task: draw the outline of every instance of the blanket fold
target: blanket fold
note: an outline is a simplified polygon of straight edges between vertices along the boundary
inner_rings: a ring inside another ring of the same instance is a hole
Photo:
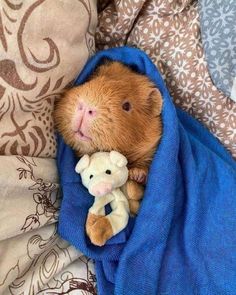
[[[82,185],[80,177],[73,171],[77,160],[72,150],[59,137],[58,146],[58,166],[63,194],[63,198],[59,220],[59,234],[85,254],[95,260],[99,294],[136,295],[168,294],[173,295],[206,294],[235,294],[236,286],[236,164],[229,154],[221,145],[207,130],[191,117],[174,106],[167,89],[158,71],[146,54],[138,49],[123,47],[106,50],[100,52],[90,59],[74,84],[78,85],[85,82],[97,66],[103,63],[105,59],[120,61],[137,71],[148,76],[156,85],[160,91],[164,100],[162,117],[164,129],[161,142],[156,152],[149,174],[144,198],[136,220],[131,219],[127,228],[111,240],[109,244],[101,248],[91,245],[85,235],[84,226],[88,209],[91,205],[93,200]]]

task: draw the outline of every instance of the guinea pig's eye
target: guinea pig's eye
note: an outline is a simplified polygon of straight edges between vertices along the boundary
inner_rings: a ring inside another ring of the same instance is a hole
[[[93,177],[93,175],[89,175],[91,176],[88,178],[92,179]]]
[[[106,170],[106,174],[110,175],[111,174],[111,170]]]
[[[122,109],[127,112],[131,110],[131,104],[127,101],[128,102],[124,102],[122,106]]]

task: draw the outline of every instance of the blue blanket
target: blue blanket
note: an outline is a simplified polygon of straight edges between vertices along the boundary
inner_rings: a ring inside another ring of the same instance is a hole
[[[110,295],[155,295],[189,295],[193,294],[206,295],[236,294],[236,163],[218,141],[202,126],[187,114],[176,108],[158,71],[152,62],[142,51],[132,48],[122,47],[100,52],[91,58],[76,81],[76,85],[83,83],[99,64],[103,63],[105,59],[120,61],[137,71],[146,75],[154,82],[162,94],[164,101],[162,117],[164,127],[162,140],[158,148],[151,166],[144,197],[139,214],[136,220],[131,219],[128,227],[116,237],[110,240],[108,244],[101,248],[91,245],[84,232],[84,228],[87,212],[92,203],[93,199],[82,185],[79,175],[75,173],[74,168],[77,160],[72,150],[59,137],[57,162],[63,194],[58,229],[61,236],[89,257],[95,260],[97,279],[99,294]]]

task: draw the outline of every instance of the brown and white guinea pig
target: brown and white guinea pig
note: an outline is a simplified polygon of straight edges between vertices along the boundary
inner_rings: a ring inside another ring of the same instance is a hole
[[[162,107],[162,98],[160,93],[153,83],[145,76],[135,72],[128,67],[118,62],[108,62],[96,68],[97,69],[87,82],[79,86],[73,88],[65,92],[61,100],[56,103],[54,115],[55,123],[56,127],[63,137],[66,143],[72,147],[77,152],[78,156],[86,154],[91,154],[98,151],[108,151],[115,150],[120,152],[126,156],[128,160],[129,175],[130,181],[130,189],[128,193],[131,199],[140,199],[143,191],[136,186],[134,182],[143,184],[146,178],[149,166],[151,162],[156,148],[160,140],[162,133],[161,111]],[[138,197],[132,189],[138,193]]]

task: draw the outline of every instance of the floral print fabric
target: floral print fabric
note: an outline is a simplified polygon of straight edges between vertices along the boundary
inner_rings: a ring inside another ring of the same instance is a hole
[[[203,48],[200,29],[198,3],[196,0],[152,0],[148,1],[142,0],[115,0],[113,1],[100,1],[99,8],[99,22],[96,34],[96,43],[97,49],[102,49],[110,47],[123,45],[134,46],[144,50],[152,59],[160,71],[174,100],[175,104],[185,110],[205,125],[223,144],[236,159],[236,103],[216,88],[210,76]]]
[[[210,73],[213,81],[218,88],[235,101],[236,101],[236,20],[236,2],[233,0],[228,1],[220,0],[211,1],[207,0],[200,0],[199,3],[201,32],[204,50]]]

